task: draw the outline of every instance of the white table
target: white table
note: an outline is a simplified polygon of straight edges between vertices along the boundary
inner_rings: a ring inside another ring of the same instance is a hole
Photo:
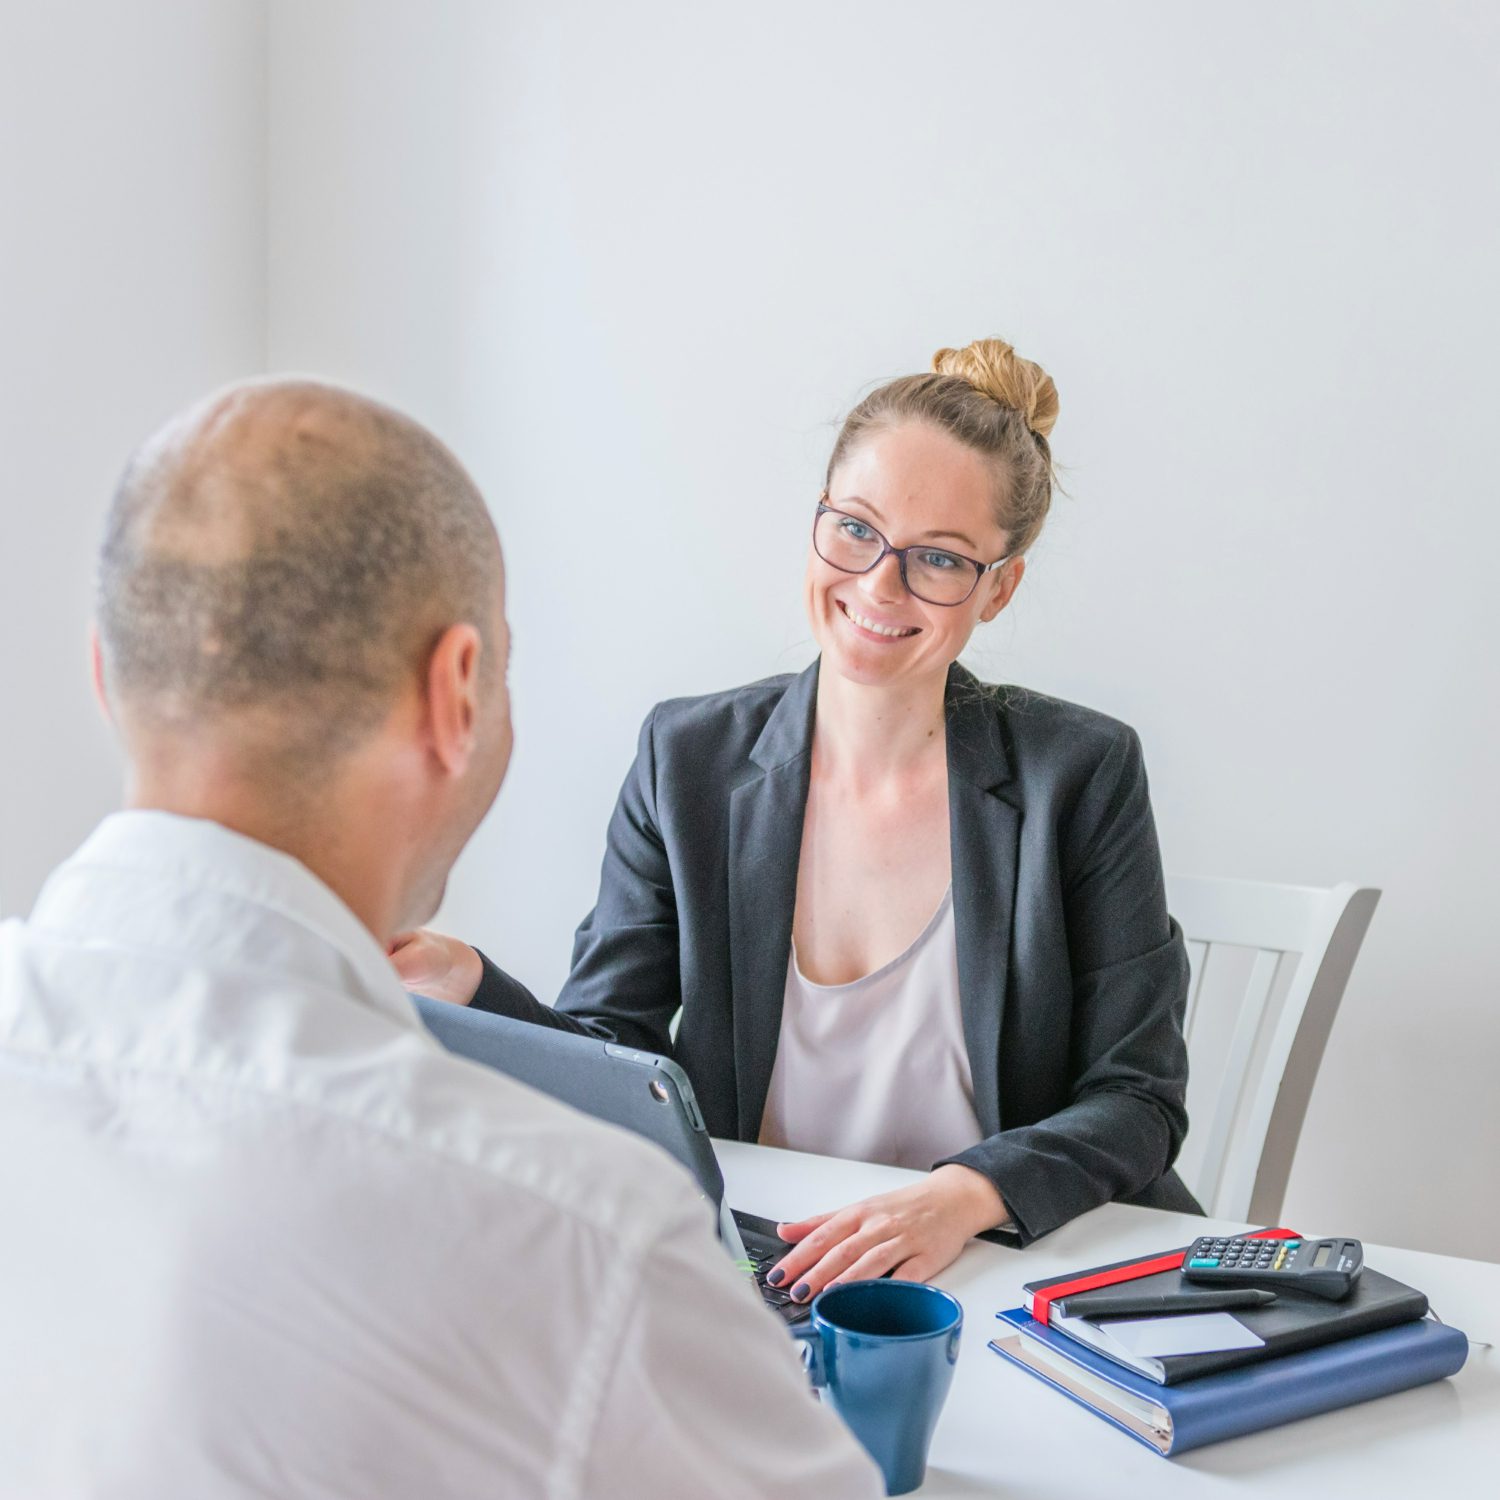
[[[1321,1492],[1336,1497],[1500,1496],[1500,1348],[1500,1327],[1500,1265],[1366,1244],[1369,1264],[1427,1293],[1434,1311],[1477,1341],[1456,1378],[1165,1459],[988,1350],[996,1311],[1022,1303],[1021,1283],[1186,1243],[1209,1228],[1226,1233],[1246,1226],[1115,1204],[1095,1210],[1021,1252],[975,1241],[935,1283],[961,1299],[965,1313],[963,1344],[954,1385],[937,1430],[923,1497],[1009,1496],[1033,1500],[1125,1500],[1131,1497],[1248,1495]],[[918,1173],[731,1142],[716,1142],[731,1205],[782,1221],[820,1212],[918,1178]],[[1307,1235],[1358,1231],[1358,1225],[1300,1223],[1293,1226]]]

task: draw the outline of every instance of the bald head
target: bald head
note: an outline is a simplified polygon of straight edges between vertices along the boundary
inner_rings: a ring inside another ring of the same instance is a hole
[[[259,726],[283,758],[327,763],[381,720],[443,630],[458,622],[473,624],[487,641],[497,607],[501,564],[497,538],[481,496],[454,456],[426,430],[394,410],[342,389],[306,381],[260,381],[222,391],[174,419],[139,450],[122,478],[109,515],[99,574],[99,624],[106,688],[127,728],[191,731]]]

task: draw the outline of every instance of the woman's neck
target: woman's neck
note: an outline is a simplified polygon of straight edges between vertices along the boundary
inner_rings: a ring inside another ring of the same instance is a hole
[[[821,771],[866,782],[904,777],[946,756],[945,716],[946,674],[926,681],[886,688],[853,683],[824,668],[819,674],[814,735],[814,757]]]

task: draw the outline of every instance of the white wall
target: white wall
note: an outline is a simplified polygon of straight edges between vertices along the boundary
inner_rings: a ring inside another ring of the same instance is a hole
[[[263,368],[265,329],[265,12],[263,0],[145,0],[129,5],[0,0],[0,513],[6,545],[0,552],[0,913],[26,909],[45,875],[119,799],[118,757],[92,699],[86,660],[95,552],[110,491],[130,449],[174,409],[211,386]]]
[[[1489,160],[1500,19],[1489,7],[1354,3],[1255,7],[947,4],[442,6],[328,4],[273,2],[271,364],[331,370],[416,409],[453,441],[491,495],[512,564],[518,749],[508,790],[456,876],[443,917],[550,997],[564,976],[570,929],[591,901],[607,814],[650,702],[799,666],[811,656],[797,592],[804,539],[835,417],[873,380],[920,367],[935,345],[1000,332],[1054,371],[1063,397],[1056,442],[1070,488],[1012,611],[974,651],[980,670],[1109,709],[1142,730],[1169,867],[1320,884],[1355,877],[1387,891],[1333,1037],[1290,1191],[1287,1215],[1383,1240],[1500,1257],[1500,1202],[1475,1189],[1500,1155],[1494,943],[1497,529],[1490,442],[1495,402],[1497,203]]]

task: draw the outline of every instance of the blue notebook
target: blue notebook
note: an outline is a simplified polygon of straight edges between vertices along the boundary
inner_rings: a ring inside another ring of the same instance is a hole
[[[1005,1327],[989,1347],[1166,1456],[1420,1385],[1457,1373],[1467,1358],[1468,1340],[1459,1330],[1425,1318],[1248,1366],[1165,1386],[1144,1378],[1034,1319],[1021,1307],[997,1314]]]

